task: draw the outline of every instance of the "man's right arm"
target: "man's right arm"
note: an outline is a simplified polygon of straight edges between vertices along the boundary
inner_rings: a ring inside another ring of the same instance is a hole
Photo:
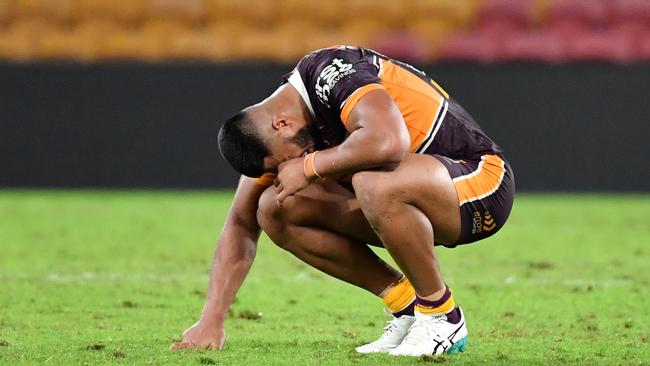
[[[241,286],[251,267],[255,256],[260,230],[256,216],[259,198],[266,187],[256,183],[254,179],[242,177],[240,181],[215,252],[205,304],[199,321],[184,333],[182,341],[172,344],[171,349],[198,348],[204,348],[221,349],[226,339],[224,324],[225,318],[237,292]]]

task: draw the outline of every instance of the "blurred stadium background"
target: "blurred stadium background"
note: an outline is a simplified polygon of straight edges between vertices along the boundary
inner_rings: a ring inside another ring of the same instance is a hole
[[[376,335],[380,322],[375,299],[310,269],[262,237],[257,261],[228,321],[232,342],[222,354],[178,354],[167,352],[167,345],[196,320],[204,300],[210,257],[238,177],[217,153],[216,134],[222,120],[273,92],[281,79],[307,51],[339,44],[362,45],[422,68],[460,102],[503,149],[514,169],[519,194],[508,225],[499,234],[478,245],[440,251],[445,270],[472,317],[472,351],[454,361],[460,364],[647,364],[650,359],[647,268],[650,231],[650,0],[329,0],[0,0],[0,364],[189,364],[306,364],[372,364],[401,363],[387,358],[359,358],[349,350]]]
[[[519,190],[602,191],[649,191],[648,173],[630,174],[632,167],[647,166],[650,105],[650,0],[418,0],[403,2],[388,0],[313,1],[287,0],[0,0],[0,167],[0,187],[143,187],[232,188],[237,177],[216,153],[215,135],[220,122],[244,106],[257,102],[274,90],[279,80],[308,51],[337,44],[361,45],[414,64],[439,82],[472,113],[487,132],[503,147],[515,168]]]
[[[600,60],[622,63],[650,60],[650,32],[648,25],[650,2],[643,0],[419,0],[401,2],[388,0],[312,1],[290,0],[134,0],[128,1],[94,0],[1,0],[0,8],[0,57],[7,60],[74,60],[88,62],[115,60],[140,60],[153,62],[165,60],[207,60],[212,61],[271,60],[281,62],[294,62],[308,51],[336,44],[361,44],[400,58],[416,62],[444,60],[468,60],[482,62],[509,60],[536,60],[553,63],[575,60]]]

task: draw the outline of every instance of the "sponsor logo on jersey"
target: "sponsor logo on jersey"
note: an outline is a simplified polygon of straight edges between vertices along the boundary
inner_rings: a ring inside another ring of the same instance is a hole
[[[486,210],[482,215],[479,211],[474,211],[473,216],[472,234],[479,234],[485,232],[490,232],[494,230],[497,225],[495,221],[490,212]]]
[[[492,217],[489,211],[485,211],[484,215],[483,226],[483,230],[487,232],[489,232],[495,229],[497,224],[496,223]]]
[[[478,234],[482,232],[482,221],[480,212],[474,210],[473,217],[472,234]]]
[[[344,77],[356,72],[351,63],[345,63],[343,59],[334,58],[331,63],[322,70],[316,81],[315,87],[317,96],[320,102],[324,104],[329,108],[329,96],[334,86]]]

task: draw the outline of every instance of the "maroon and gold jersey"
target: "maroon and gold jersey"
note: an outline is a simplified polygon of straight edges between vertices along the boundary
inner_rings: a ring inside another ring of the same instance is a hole
[[[501,153],[500,149],[480,128],[460,105],[453,101],[445,90],[423,72],[409,65],[389,58],[369,49],[346,46],[339,46],[315,51],[307,55],[300,61],[292,72],[284,76],[283,82],[288,83],[298,90],[309,110],[315,124],[312,129],[320,140],[315,142],[320,149],[338,145],[344,141],[348,134],[346,127],[348,116],[362,97],[369,92],[378,89],[383,89],[390,95],[401,112],[410,136],[411,144],[409,152],[416,153],[438,154],[453,159],[476,159],[486,153]],[[264,179],[265,183],[269,184],[269,179]]]

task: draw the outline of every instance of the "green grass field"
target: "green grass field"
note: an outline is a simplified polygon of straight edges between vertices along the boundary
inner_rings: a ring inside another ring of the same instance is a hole
[[[439,358],[394,358],[384,355],[355,355],[353,347],[378,336],[386,319],[379,299],[309,268],[262,237],[253,271],[238,296],[227,323],[228,341],[224,351],[168,351],[168,345],[196,320],[202,306],[212,254],[232,193],[188,192],[0,191],[0,365],[32,364],[75,365],[117,364],[330,365],[375,365],[445,363],[450,365],[499,364],[589,365],[650,364],[650,195],[519,195],[509,223],[492,239],[455,249],[439,249],[443,270],[468,318],[470,341],[467,353]]]

